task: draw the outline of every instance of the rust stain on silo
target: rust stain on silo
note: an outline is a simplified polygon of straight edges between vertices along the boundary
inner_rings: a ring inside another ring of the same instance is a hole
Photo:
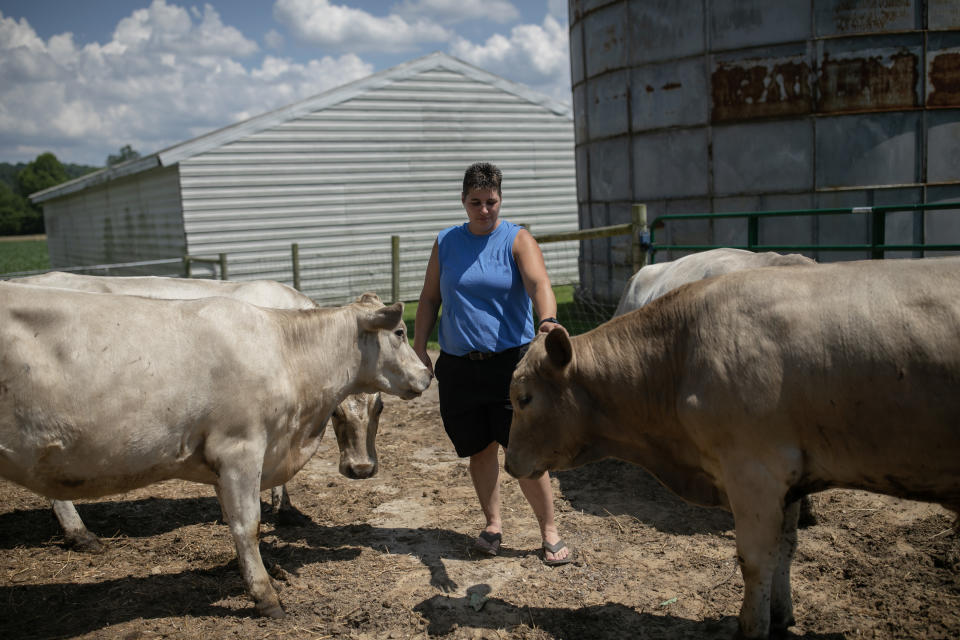
[[[854,33],[881,32],[904,27],[904,22],[910,20],[914,9],[912,0],[839,0],[836,5],[834,11],[834,24],[837,33]]]
[[[805,62],[784,62],[770,65],[763,64],[743,65],[726,63],[718,65],[711,76],[712,110],[712,122],[746,120],[761,117],[806,114],[812,110],[812,97],[808,80],[810,72],[809,67]]]
[[[929,106],[950,106],[955,107],[960,106],[960,53],[951,53],[938,54],[933,60],[930,67],[929,79],[932,90],[927,101]]]
[[[818,80],[819,93],[818,111],[823,113],[914,107],[920,104],[917,96],[918,60],[913,53],[899,52],[890,56],[887,63],[879,56],[832,59],[825,53]]]
[[[619,29],[615,26],[608,26],[603,31],[604,38],[602,43],[603,51],[608,52],[614,50],[620,47]]]

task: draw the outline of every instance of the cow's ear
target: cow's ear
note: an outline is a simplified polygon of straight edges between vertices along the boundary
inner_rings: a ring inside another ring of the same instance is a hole
[[[373,292],[366,292],[357,298],[356,302],[362,304],[382,304],[381,300],[377,294]]]
[[[360,316],[360,328],[365,331],[386,330],[393,329],[399,325],[402,320],[404,306],[402,302],[396,302],[394,304],[380,308]]]
[[[573,355],[572,345],[570,341],[569,336],[565,330],[558,327],[550,331],[547,335],[545,344],[548,356],[552,364],[559,369],[563,369],[572,361]]]

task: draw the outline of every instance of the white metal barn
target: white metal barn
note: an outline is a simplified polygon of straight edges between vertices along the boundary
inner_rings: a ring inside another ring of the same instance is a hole
[[[440,229],[466,220],[458,198],[464,169],[474,161],[492,161],[504,171],[503,218],[528,225],[535,234],[578,229],[573,122],[568,109],[526,88],[441,53],[434,53],[297,103],[35,194],[32,201],[43,204],[51,262],[55,268],[226,253],[229,279],[267,278],[292,283],[291,244],[299,244],[302,290],[322,304],[341,304],[370,289],[389,299],[391,287],[390,237],[400,236],[401,299],[417,299],[432,242]],[[545,245],[551,277],[560,282],[577,281],[576,246]]]

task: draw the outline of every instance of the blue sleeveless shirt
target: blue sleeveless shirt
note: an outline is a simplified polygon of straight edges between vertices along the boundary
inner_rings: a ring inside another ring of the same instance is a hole
[[[438,335],[441,349],[449,354],[461,356],[473,351],[496,352],[523,345],[531,341],[535,335],[530,301],[512,253],[514,239],[522,227],[501,219],[496,229],[488,235],[476,235],[470,232],[467,223],[445,229],[438,236],[438,252],[442,306]]]

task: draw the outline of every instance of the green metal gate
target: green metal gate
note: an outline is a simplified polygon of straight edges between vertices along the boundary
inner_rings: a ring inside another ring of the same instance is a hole
[[[652,264],[655,260],[655,252],[666,250],[698,251],[720,248],[720,245],[680,244],[657,244],[655,232],[673,220],[747,218],[747,243],[743,245],[721,245],[728,247],[759,251],[869,251],[872,259],[883,259],[886,251],[918,251],[921,255],[926,251],[960,251],[960,244],[887,244],[885,240],[885,217],[887,213],[924,210],[960,209],[960,202],[856,207],[748,212],[672,214],[657,216],[649,226],[649,242],[641,241],[646,247]],[[870,242],[858,244],[759,244],[759,220],[766,218],[796,216],[819,216],[834,214],[861,214],[870,216]],[[635,209],[641,206],[645,212],[645,205],[635,205]]]

